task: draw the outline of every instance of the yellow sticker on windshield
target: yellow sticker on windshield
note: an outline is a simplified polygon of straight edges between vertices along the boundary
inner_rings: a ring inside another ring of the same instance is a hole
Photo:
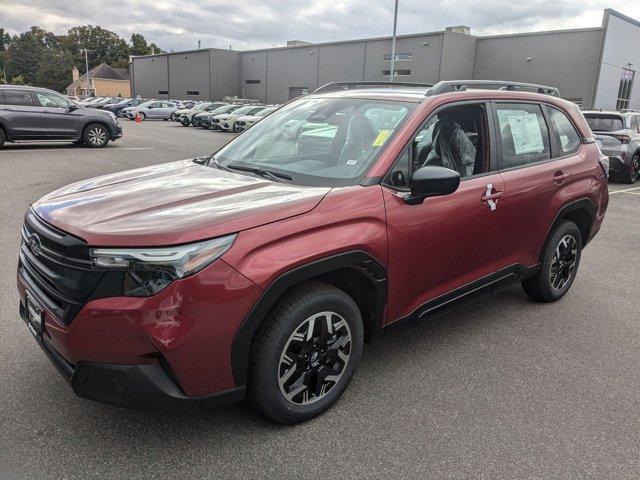
[[[378,147],[382,146],[390,135],[391,131],[389,130],[381,130],[371,146]]]

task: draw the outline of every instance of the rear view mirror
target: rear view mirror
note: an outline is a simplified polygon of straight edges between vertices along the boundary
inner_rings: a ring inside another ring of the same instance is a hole
[[[404,201],[409,205],[421,204],[425,198],[430,197],[446,195],[453,193],[458,189],[460,182],[460,174],[453,170],[444,167],[436,166],[424,166],[415,171],[410,180],[410,191],[412,192],[404,197]]]

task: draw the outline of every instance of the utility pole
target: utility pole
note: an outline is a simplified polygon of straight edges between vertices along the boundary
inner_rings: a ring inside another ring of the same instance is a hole
[[[393,27],[392,46],[390,68],[390,82],[394,81],[396,49],[396,42],[397,24],[398,8],[398,4],[399,0],[395,0],[394,19]]]
[[[85,60],[86,74],[85,73],[86,79],[85,77],[86,83],[86,88],[87,96],[89,96],[90,86],[90,77],[88,65],[88,53],[89,51],[93,52],[93,50],[89,50],[85,48],[86,49],[80,49],[80,51],[84,51],[85,56]]]

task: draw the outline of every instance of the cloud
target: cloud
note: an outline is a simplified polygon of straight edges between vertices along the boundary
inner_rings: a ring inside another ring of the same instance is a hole
[[[0,25],[11,33],[20,33],[34,24],[60,34],[74,26],[84,24],[100,25],[128,39],[133,32],[142,33],[147,39],[168,50],[193,49],[201,41],[204,47],[247,49],[284,45],[286,40],[294,39],[315,42],[333,41],[389,35],[392,29],[393,0],[192,0],[83,0],[80,8],[76,0],[0,0]],[[481,3],[459,0],[442,0],[435,2],[420,0],[400,0],[398,30],[400,34],[443,30],[445,26],[465,24],[471,27],[474,34],[495,34],[554,29],[591,27],[600,25],[603,9],[610,6],[632,17],[640,19],[640,3],[636,0],[614,0],[606,2],[590,0],[487,0]]]

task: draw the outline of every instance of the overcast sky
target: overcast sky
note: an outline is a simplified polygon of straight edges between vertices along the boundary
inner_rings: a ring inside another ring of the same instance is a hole
[[[127,0],[0,0],[0,26],[12,33],[19,33],[35,24],[59,34],[74,26],[84,24],[99,25],[129,39],[131,32],[140,33],[166,50],[194,49],[199,39],[204,47],[244,49],[279,46],[292,39],[320,42],[389,35],[392,30],[393,0]],[[600,26],[604,8],[611,7],[640,21],[640,0],[612,0],[605,2],[594,0],[486,0],[482,2],[457,0],[400,0],[398,30],[400,34],[441,30],[447,26],[464,24],[470,26],[473,34],[491,34]]]

